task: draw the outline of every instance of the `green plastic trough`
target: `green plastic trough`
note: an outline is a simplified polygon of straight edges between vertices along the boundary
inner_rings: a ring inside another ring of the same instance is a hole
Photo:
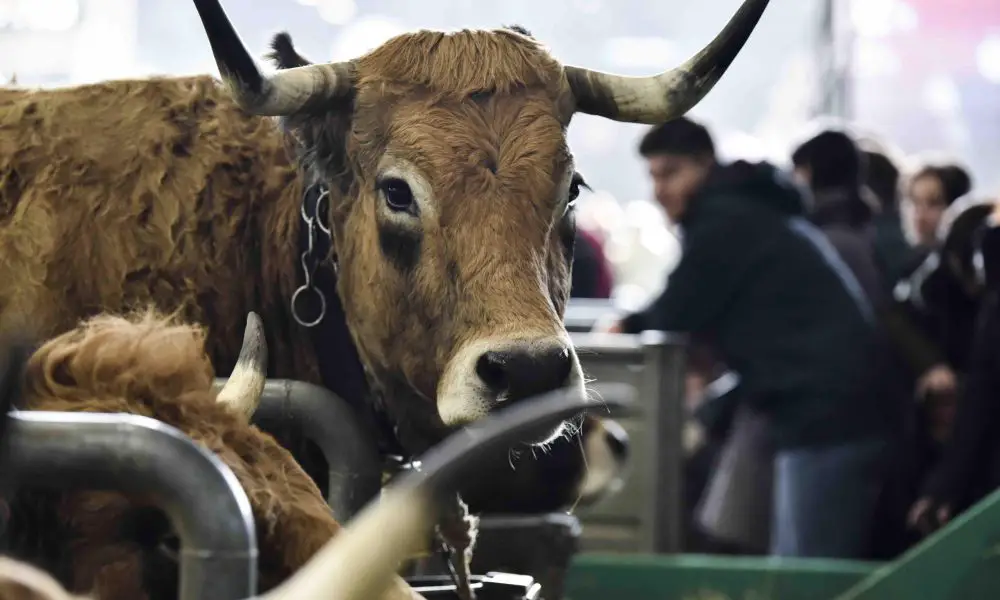
[[[896,560],[888,563],[870,563],[849,561],[754,558],[689,555],[610,555],[584,554],[576,557],[567,575],[566,600],[964,600],[1000,600],[1000,492],[996,492],[937,533]]]

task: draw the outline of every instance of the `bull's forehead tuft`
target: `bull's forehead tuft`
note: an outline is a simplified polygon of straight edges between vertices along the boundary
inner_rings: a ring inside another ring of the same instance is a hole
[[[485,92],[503,93],[519,87],[558,86],[562,76],[562,67],[541,44],[529,37],[507,29],[492,30],[463,30],[455,32],[421,31],[397,36],[359,59],[356,64],[359,85],[387,83],[424,86],[436,92],[463,95]]]

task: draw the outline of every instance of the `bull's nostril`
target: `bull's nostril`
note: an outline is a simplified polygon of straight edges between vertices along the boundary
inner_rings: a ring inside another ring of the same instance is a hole
[[[477,360],[475,370],[479,379],[499,401],[512,402],[542,394],[567,385],[570,379],[574,362],[572,351],[564,347],[543,347],[539,349],[526,344],[522,346],[512,346],[502,350],[485,352]]]
[[[491,391],[498,394],[508,390],[510,383],[508,377],[506,366],[506,357],[504,353],[500,352],[487,352],[479,357],[476,367],[476,372],[478,376],[485,385],[489,387]]]

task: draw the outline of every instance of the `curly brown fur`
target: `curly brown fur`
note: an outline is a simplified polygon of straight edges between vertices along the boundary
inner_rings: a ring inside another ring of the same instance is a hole
[[[139,312],[128,317],[98,316],[45,344],[31,357],[25,374],[23,408],[27,410],[126,413],[152,417],[178,428],[230,466],[250,499],[257,527],[261,587],[272,587],[298,569],[339,530],[337,524],[316,487],[284,448],[225,406],[217,403],[213,385],[214,371],[204,351],[205,330],[162,317],[153,312]],[[134,519],[134,511],[150,507],[147,499],[102,492],[73,492],[50,497],[59,526],[70,537],[70,564],[50,569],[66,573],[68,587],[75,592],[92,592],[103,600],[153,598],[158,590],[148,590],[143,577],[144,549],[126,523]]]
[[[61,90],[0,89],[0,330],[30,327],[44,338],[70,330],[82,319],[103,312],[119,312],[152,304],[165,313],[179,312],[186,320],[207,326],[208,351],[219,373],[229,373],[238,355],[245,315],[252,310],[263,316],[271,351],[269,371],[272,375],[319,382],[305,331],[292,326],[286,304],[295,288],[296,240],[301,183],[275,122],[248,116],[238,109],[214,79],[205,76],[107,82]]]

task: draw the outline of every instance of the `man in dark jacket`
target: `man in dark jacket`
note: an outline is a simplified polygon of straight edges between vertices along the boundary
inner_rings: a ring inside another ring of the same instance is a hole
[[[811,190],[809,220],[823,231],[857,279],[876,312],[887,306],[891,284],[887,282],[876,254],[876,233],[872,218],[880,211],[873,194],[863,194],[862,182],[865,171],[864,157],[851,137],[843,131],[826,130],[806,141],[794,151],[792,157],[796,177]]]
[[[610,329],[630,333],[651,329],[694,333],[712,338],[725,363],[740,375],[741,398],[768,418],[771,439],[776,449],[771,554],[786,556],[863,558],[883,472],[882,453],[885,445],[886,413],[869,394],[872,359],[876,340],[871,307],[857,281],[824,236],[804,218],[804,202],[796,186],[770,165],[739,162],[724,167],[716,163],[707,131],[685,118],[654,127],[640,146],[654,179],[657,198],[682,231],[682,257],[662,295],[643,311],[630,315]]]
[[[827,129],[797,147],[792,158],[798,178],[810,188],[812,196],[810,220],[823,231],[864,288],[879,323],[880,349],[876,355],[879,376],[877,383],[883,406],[895,413],[892,420],[896,425],[891,442],[892,473],[884,483],[877,529],[873,535],[878,558],[887,558],[904,547],[910,537],[906,524],[906,507],[910,504],[914,477],[920,463],[922,443],[922,413],[913,399],[914,392],[933,401],[925,403],[924,409],[953,400],[956,382],[955,374],[942,360],[933,343],[912,313],[893,299],[890,293],[897,281],[887,273],[905,268],[891,254],[891,244],[905,244],[900,226],[896,224],[897,238],[879,237],[878,220],[894,213],[898,173],[884,155],[862,152],[852,136],[844,130]],[[919,257],[910,248],[910,270],[917,265]],[[884,203],[877,201],[882,195],[887,197]],[[874,187],[863,186],[867,179]]]
[[[880,148],[872,141],[865,141],[863,148],[863,155],[867,164],[865,185],[874,195],[878,202],[881,211],[872,218],[875,229],[875,250],[886,281],[892,286],[903,277],[912,272],[923,258],[921,251],[911,245],[906,239],[903,229],[899,207],[900,171],[889,156],[888,151]]]

